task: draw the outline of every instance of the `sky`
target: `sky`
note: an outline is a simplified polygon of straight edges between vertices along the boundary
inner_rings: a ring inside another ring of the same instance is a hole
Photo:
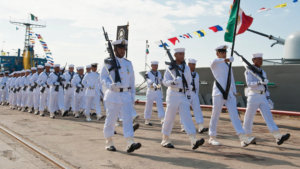
[[[220,25],[225,29],[229,14],[229,10],[232,0],[139,0],[53,0],[49,1],[41,0],[0,0],[0,48],[11,53],[18,48],[24,49],[24,41],[25,29],[21,27],[16,31],[16,26],[9,23],[9,20],[27,20],[30,12],[38,17],[41,24],[46,24],[46,28],[34,28],[33,32],[40,33],[46,42],[53,55],[54,61],[63,65],[66,63],[81,66],[96,62],[102,64],[104,58],[108,57],[106,50],[105,41],[102,30],[103,25],[113,41],[116,37],[116,29],[118,25],[125,25],[129,21],[129,36],[128,59],[132,61],[138,84],[144,79],[138,74],[145,69],[145,43],[147,39],[150,45],[148,59],[148,64],[153,60],[158,60],[160,69],[166,68],[164,62],[169,60],[162,48],[159,48],[156,42],[160,40],[167,41],[167,39],[173,37],[203,29],[207,33],[205,37],[199,38],[194,36],[192,39],[181,39],[179,43],[174,46],[169,43],[171,49],[178,47],[182,47],[186,48],[186,58],[193,58],[197,60],[197,67],[208,67],[210,62],[215,56],[215,48],[220,45],[226,44],[230,46],[232,44],[224,42],[224,35],[225,31],[214,33],[207,28],[216,25]],[[293,3],[293,0],[241,0],[241,7],[247,15],[251,15],[254,19],[253,23],[250,28],[264,33],[287,38],[289,34],[300,30],[300,2]],[[245,32],[244,34],[237,36],[235,49],[249,59],[253,53],[261,52],[264,53],[264,58],[280,58],[284,57],[284,46],[278,45],[271,48],[272,41],[265,38],[249,32]],[[36,42],[35,49],[36,53],[43,54],[41,46]],[[259,13],[256,11],[262,7],[271,8],[271,10]],[[287,3],[287,7],[276,9],[274,6],[283,3]],[[240,65],[241,61],[236,59],[233,65]]]

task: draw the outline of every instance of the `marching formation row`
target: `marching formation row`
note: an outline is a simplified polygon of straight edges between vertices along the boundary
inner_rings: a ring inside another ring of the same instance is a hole
[[[71,112],[77,119],[83,111],[87,121],[91,121],[91,110],[96,110],[97,120],[106,119],[103,131],[106,142],[106,151],[116,151],[112,138],[115,133],[115,125],[118,119],[122,119],[123,127],[123,134],[127,142],[127,153],[133,152],[141,147],[141,143],[134,142],[134,134],[133,119],[138,117],[134,108],[135,96],[135,80],[133,67],[131,62],[124,58],[127,46],[127,40],[118,40],[112,43],[114,47],[113,51],[115,58],[106,59],[98,74],[98,67],[97,63],[86,66],[86,73],[83,66],[76,67],[77,73],[74,72],[74,65],[70,64],[67,71],[57,63],[52,67],[48,64],[42,65],[26,70],[11,73],[7,72],[0,74],[0,92],[2,105],[10,105],[11,109],[17,109],[21,111],[27,111],[43,117],[48,110],[52,119],[56,114],[60,113],[64,116]],[[259,109],[278,145],[289,139],[290,134],[280,134],[279,130],[273,119],[271,111],[273,105],[267,86],[268,82],[266,74],[261,68],[262,63],[262,54],[253,54],[253,65],[246,68],[245,75],[248,88],[247,97],[247,110],[245,114],[243,125],[239,117],[236,105],[236,91],[234,77],[229,63],[234,62],[233,58],[226,58],[227,46],[223,45],[216,48],[217,58],[212,61],[211,68],[215,81],[212,94],[213,106],[209,128],[205,128],[203,117],[198,96],[199,90],[199,75],[195,71],[196,59],[189,59],[186,65],[185,60],[185,48],[177,48],[173,51],[175,59],[166,70],[164,76],[159,73],[157,61],[151,61],[151,70],[144,75],[147,81],[147,100],[144,115],[146,125],[152,126],[151,119],[153,103],[156,103],[159,118],[162,125],[162,146],[168,148],[174,148],[170,138],[176,115],[179,112],[182,130],[186,132],[191,142],[191,148],[195,150],[204,143],[204,139],[196,138],[196,132],[203,133],[209,131],[209,144],[217,146],[222,144],[216,139],[218,121],[223,105],[227,107],[233,126],[241,142],[241,146],[245,147],[256,142],[255,137],[251,136],[254,117],[258,108]],[[166,111],[163,110],[161,85],[167,86],[166,102],[167,106]],[[191,113],[191,107],[193,110],[198,129],[194,125]],[[106,112],[105,116],[101,111],[101,100]],[[232,72],[228,79],[228,71]]]

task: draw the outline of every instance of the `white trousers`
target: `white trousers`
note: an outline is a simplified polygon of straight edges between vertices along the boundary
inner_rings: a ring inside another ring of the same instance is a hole
[[[9,97],[9,93],[7,87],[4,87],[4,89],[2,89],[1,101],[3,102],[7,102]]]
[[[196,93],[192,92],[191,95],[191,104],[194,114],[196,123],[199,124],[203,124],[204,122],[203,115],[200,105],[199,97]]]
[[[43,93],[40,92],[40,96],[39,107],[39,111],[41,112],[45,110],[45,108],[48,108],[49,106],[50,97],[50,93],[49,88],[46,87]],[[43,87],[39,88],[42,89],[42,88]]]
[[[132,110],[132,104],[121,103],[117,103],[105,102],[106,108],[106,114],[107,116],[105,122],[103,131],[104,135],[105,138],[109,138],[113,136],[114,134],[115,128],[115,124],[118,118],[119,114],[120,114],[122,119],[123,119],[122,123],[123,129],[123,134],[125,138],[133,137],[134,135],[133,129]]]
[[[233,96],[229,95],[227,101],[223,99],[223,96],[221,95],[217,95],[219,96],[213,96],[213,106],[211,118],[209,128],[209,135],[212,136],[216,136],[217,134],[217,126],[222,109],[223,105],[225,104],[228,110],[230,118],[237,135],[241,134],[245,134],[245,133],[242,127],[241,121],[240,121],[237,109],[236,102],[236,98]]]
[[[84,97],[85,99],[84,94],[81,90],[79,93],[74,92],[74,108],[73,106],[74,112],[78,112],[80,109],[84,109],[84,100],[85,102]]]
[[[54,113],[55,111],[64,109],[63,98],[63,90],[61,86],[60,85],[59,90],[58,92],[53,89],[56,88],[51,86],[50,89],[50,94],[49,107],[49,111],[50,113]]]
[[[18,92],[16,92],[17,98],[16,96],[17,100],[16,102],[17,106],[21,106],[22,98],[22,89]]]
[[[21,101],[21,107],[25,107],[28,106],[27,102],[28,104],[28,100],[30,100],[30,98],[29,94],[30,96],[28,89],[29,91],[28,87],[24,92],[23,87],[20,91],[22,94],[21,98],[22,96]]]
[[[33,106],[36,111],[39,109],[40,97],[40,92],[38,87],[34,89],[33,94]]]
[[[185,130],[187,134],[192,135],[196,134],[196,130],[194,125],[190,111],[190,103],[186,96],[182,93],[172,91],[168,89],[167,94],[167,105],[166,112],[163,125],[162,128],[162,132],[163,134],[168,136],[171,134],[175,119],[177,113],[179,112],[180,117]]]
[[[245,131],[246,134],[251,134],[252,132],[253,122],[257,109],[260,109],[261,114],[263,117],[267,125],[269,130],[271,133],[279,130],[273,119],[272,113],[271,113],[268,102],[266,98],[266,95],[257,94],[253,94],[255,95],[248,96],[247,101],[247,107],[246,112],[244,118],[244,122],[243,127]]]
[[[85,115],[89,115],[90,114],[90,110],[94,108],[95,106],[96,112],[97,115],[101,115],[100,97],[101,96],[99,96],[95,94],[96,95],[92,96],[86,95],[85,98]]]
[[[30,89],[28,89],[27,94],[27,98],[28,98],[26,103],[28,107],[31,107],[29,108],[34,107],[34,91],[30,91]]]
[[[158,115],[159,120],[160,119],[164,118],[165,114],[163,107],[162,98],[162,94],[160,90],[155,91],[153,90],[148,89],[147,94],[147,101],[145,107],[144,114],[144,118],[147,119],[151,119],[153,103],[155,101],[156,103]]]
[[[72,106],[73,108],[74,96],[74,92],[73,88],[68,88],[68,89],[64,91],[64,106],[65,106],[64,110],[69,110]]]

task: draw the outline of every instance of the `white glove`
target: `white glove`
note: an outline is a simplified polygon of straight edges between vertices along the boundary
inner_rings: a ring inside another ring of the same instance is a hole
[[[83,86],[80,84],[78,84],[77,87],[81,88]]]
[[[55,82],[54,85],[60,85],[60,83],[59,82]]]
[[[109,89],[111,90],[115,90],[119,88],[118,85],[119,87],[118,83],[113,83],[109,85]]]
[[[175,84],[179,84],[182,80],[182,78],[178,76],[174,81]]]
[[[234,60],[233,56],[232,58],[231,56],[229,59],[229,63],[230,61],[232,63]]]
[[[266,79],[264,79],[263,83],[262,81],[260,82],[262,85],[266,85],[270,82]]]
[[[158,87],[155,82],[154,84],[153,82],[152,86],[155,88],[157,88]]]
[[[274,104],[271,99],[268,99],[269,108],[272,110],[273,108],[274,110]]]

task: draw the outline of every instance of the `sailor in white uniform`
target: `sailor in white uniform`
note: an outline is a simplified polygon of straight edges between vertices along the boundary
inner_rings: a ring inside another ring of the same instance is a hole
[[[114,46],[114,51],[116,58],[115,57],[118,68],[117,67],[118,74],[116,73],[114,69],[110,72],[111,64],[106,63],[111,60],[111,58],[107,58],[101,70],[101,82],[105,85],[108,90],[106,90],[104,96],[104,100],[106,107],[106,111],[107,117],[105,121],[103,132],[106,140],[106,150],[111,151],[116,151],[112,138],[114,135],[115,124],[118,118],[119,113],[122,117],[123,129],[123,134],[127,141],[127,152],[130,153],[140,148],[142,144],[138,143],[135,143],[133,138],[134,136],[133,125],[132,112],[135,94],[135,80],[133,67],[131,62],[124,58],[126,52],[127,44],[127,40],[117,40],[112,43]],[[119,74],[121,76],[117,76]]]
[[[0,72],[0,104],[2,104],[2,91],[3,93],[2,84],[2,80],[4,77],[4,72]]]
[[[194,151],[196,149],[204,143],[204,139],[196,139],[196,129],[193,122],[190,110],[190,103],[189,98],[190,100],[191,84],[192,80],[191,73],[189,68],[186,64],[184,60],[185,56],[185,48],[176,48],[174,53],[176,65],[178,69],[178,74],[176,74],[176,67],[167,67],[164,76],[163,83],[167,88],[168,86],[166,99],[167,105],[166,112],[163,125],[162,124],[162,129],[163,139],[161,143],[162,146],[168,148],[174,148],[174,145],[170,142],[170,137],[177,112],[180,115],[181,121],[184,126],[185,130],[189,137],[191,142],[191,146]]]
[[[10,81],[10,85],[11,99],[10,106],[12,110],[13,108],[13,110],[17,108],[17,96],[16,87],[17,89],[16,82],[18,75],[19,77],[19,73],[20,72],[17,71],[13,72],[13,76],[11,80]]]
[[[235,83],[233,73],[231,68],[231,77],[230,83],[230,87],[227,100],[224,97],[227,84],[227,78],[229,70],[229,62],[233,62],[233,57],[229,58],[230,59],[226,58],[227,50],[227,45],[223,45],[216,48],[216,52],[217,58],[213,60],[210,67],[213,75],[216,81],[214,82],[212,95],[213,105],[212,113],[209,128],[209,136],[210,134],[209,144],[214,145],[221,145],[221,143],[216,140],[217,132],[217,126],[219,118],[223,105],[225,104],[228,110],[230,118],[237,135],[238,135],[241,142],[241,146],[244,147],[255,142],[255,138],[246,136],[239,117],[236,104],[236,95],[235,97],[236,92]]]
[[[27,76],[28,82],[29,83],[25,85],[28,85],[27,91],[28,97],[29,98],[25,100],[27,100],[28,110],[29,113],[33,113],[34,111],[34,90],[38,87],[36,82],[38,77],[38,75],[36,73],[37,69],[36,67],[32,67],[31,70],[31,74]]]
[[[44,66],[40,65],[38,65],[37,68],[38,71],[32,75],[31,80],[32,81],[33,81],[35,85],[34,85],[35,87],[33,89],[33,106],[35,111],[34,114],[37,115],[39,114],[40,97],[40,87],[38,79],[39,79],[39,75],[43,72],[44,68]]]
[[[76,68],[77,69],[77,73],[74,76],[71,82],[73,87],[74,87],[74,105],[73,109],[75,118],[79,118],[79,111],[84,109],[83,108],[84,97],[84,87],[82,83],[84,76],[84,67],[80,66]]]
[[[207,130],[209,129],[204,127],[204,123],[203,114],[200,106],[199,95],[198,97],[199,91],[199,87],[200,87],[199,83],[200,81],[199,74],[195,71],[196,65],[197,60],[189,58],[191,59],[188,59],[188,64],[191,71],[192,81],[191,86],[192,84],[191,100],[190,98],[191,103],[191,107],[192,107],[195,118],[196,123],[198,126],[198,131],[199,133],[203,133],[209,131]]]
[[[1,95],[2,99],[1,98],[2,103],[0,104],[5,105],[7,105],[8,101],[9,92],[8,91],[9,87],[8,89],[9,78],[10,80],[9,76],[9,72],[7,71],[6,70],[3,79],[2,77],[1,83],[2,97]]]
[[[161,125],[163,122],[163,121],[165,114],[163,107],[162,99],[163,99],[161,87],[162,87],[162,76],[160,72],[158,70],[158,61],[151,61],[151,71],[146,72],[145,76],[147,84],[147,92],[146,94],[147,100],[144,112],[145,124],[151,126],[152,126],[152,123],[150,123],[152,112],[153,103],[155,100],[157,109],[158,115],[158,117],[161,121]]]
[[[62,73],[60,71],[60,66],[59,64],[55,64],[54,67],[54,72],[52,72],[49,76],[48,81],[47,79],[47,84],[50,85],[50,97],[49,106],[50,118],[55,118],[55,111],[59,111],[59,110],[63,113],[64,108],[63,99],[63,85],[64,77]]]
[[[51,72],[50,71],[51,65],[48,63],[46,63],[45,66],[45,70],[40,74],[39,75],[37,82],[39,86],[40,93],[39,110],[40,116],[44,116],[47,107],[48,109],[49,107],[50,91],[50,85],[47,84],[47,81],[49,76]]]
[[[273,107],[273,103],[270,98],[270,94],[267,87],[269,80],[268,82],[267,76],[265,72],[261,67],[263,63],[263,53],[258,53],[254,54],[252,60],[254,64],[253,68],[256,70],[252,70],[249,66],[246,70],[245,75],[248,88],[247,99],[247,107],[246,112],[244,118],[244,122],[243,127],[247,135],[252,135],[253,120],[256,113],[258,108],[259,109],[267,125],[269,130],[273,135],[277,144],[280,145],[290,138],[290,133],[284,134],[285,135],[280,134],[279,130],[273,119],[272,113],[270,111]]]
[[[74,88],[71,83],[72,80],[75,74],[74,70],[74,66],[75,65],[71,64],[68,66],[69,70],[64,73],[65,80],[64,83],[64,109],[63,116],[67,115],[69,111],[71,111],[73,105],[74,99]]]
[[[17,79],[19,79],[18,82],[18,108],[19,106],[18,110],[21,111],[24,107],[25,109],[26,102],[24,102],[28,100],[24,99],[25,98],[25,94],[27,91],[26,92],[27,87],[25,81],[26,83],[26,74],[31,74],[25,70],[22,70],[21,72],[21,76]],[[24,90],[25,88],[25,92]]]
[[[92,72],[89,73],[85,75],[82,81],[83,86],[84,86],[87,88],[85,92],[85,111],[86,121],[91,121],[91,117],[90,110],[95,107],[97,116],[97,120],[100,120],[106,117],[103,114],[102,116],[101,110],[100,99],[101,95],[100,91],[102,87],[101,85],[100,76],[98,72],[97,71],[97,63],[94,63],[90,66],[92,66]]]

